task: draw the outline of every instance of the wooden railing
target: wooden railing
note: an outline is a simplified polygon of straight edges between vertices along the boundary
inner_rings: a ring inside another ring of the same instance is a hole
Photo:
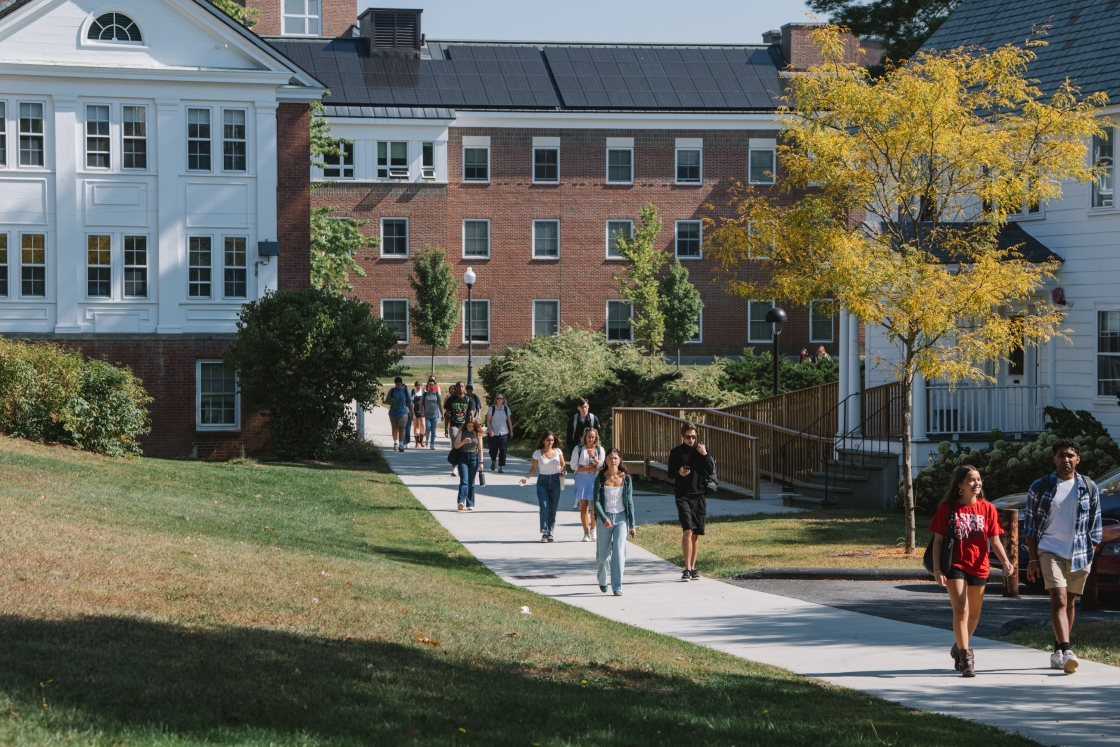
[[[861,397],[861,420],[864,436],[872,437],[889,436],[900,436],[903,432],[903,416],[902,409],[905,392],[903,382],[893,382],[881,386],[865,389]]]
[[[756,421],[774,424],[789,429],[796,433],[808,427],[837,405],[839,388],[838,381],[823,384],[725,408],[723,412]],[[833,422],[827,432],[835,432],[839,424]]]
[[[651,463],[667,465],[670,451],[681,443],[680,427],[684,422],[697,422],[699,440],[703,442],[717,464],[717,480],[723,485],[733,486],[746,491],[755,497],[760,497],[759,438],[743,430],[722,427],[714,420],[710,422],[702,417],[684,417],[684,414],[723,413],[713,410],[657,410],[646,408],[613,408],[612,434],[614,447],[619,449],[626,462],[643,462],[648,470]],[[731,425],[734,416],[726,416],[719,423]]]

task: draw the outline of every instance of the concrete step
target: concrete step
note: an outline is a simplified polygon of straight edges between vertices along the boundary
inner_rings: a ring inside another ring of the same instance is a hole
[[[831,484],[826,487],[824,483],[816,482],[799,481],[794,483],[795,490],[801,495],[807,498],[817,498],[828,501],[831,505],[842,501],[854,493],[854,488]]]
[[[791,507],[809,509],[817,509],[836,506],[836,501],[827,501],[822,498],[815,498],[794,494],[787,494],[782,496],[782,501],[783,505]]]
[[[826,477],[830,485],[842,484],[848,487],[854,487],[848,483],[866,483],[870,480],[866,473],[840,472],[830,469],[827,473],[823,470],[806,472],[806,477],[815,483],[824,484]]]

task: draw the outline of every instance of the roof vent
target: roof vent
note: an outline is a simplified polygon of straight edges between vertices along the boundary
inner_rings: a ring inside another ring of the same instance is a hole
[[[420,18],[422,9],[396,9],[368,8],[359,17],[360,36],[369,39],[370,57],[398,56],[419,59],[422,41]]]

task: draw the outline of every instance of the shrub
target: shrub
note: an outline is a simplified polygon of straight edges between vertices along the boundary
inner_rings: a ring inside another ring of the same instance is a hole
[[[378,403],[379,376],[391,373],[400,359],[395,331],[373,313],[369,304],[315,287],[307,290],[271,292],[242,308],[236,339],[223,358],[238,371],[243,403],[248,410],[266,410],[277,455],[282,458],[328,458],[339,435],[352,427],[352,416],[346,407],[354,400],[366,406]]]
[[[722,389],[736,391],[753,398],[772,395],[773,385],[773,357],[768,351],[758,355],[752,348],[746,348],[740,360],[722,360],[723,378]],[[807,362],[796,364],[782,357],[779,362],[779,392],[787,392],[839,380],[839,366],[835,359],[827,358],[815,363]]]
[[[88,360],[82,368],[80,388],[64,418],[64,423],[71,436],[71,443],[79,448],[117,456],[140,453],[136,436],[149,432],[147,407],[151,401],[139,380],[126,368],[117,367],[100,360]]]

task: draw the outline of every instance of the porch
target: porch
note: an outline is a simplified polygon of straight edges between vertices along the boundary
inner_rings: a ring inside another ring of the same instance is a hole
[[[1014,438],[1041,432],[1044,428],[1044,409],[1047,404],[1049,385],[990,385],[960,384],[952,388],[945,385],[925,385],[926,408],[915,407],[914,435],[919,439],[923,433],[932,441],[986,438],[996,428],[1009,437]],[[915,405],[921,404],[920,387],[915,387]]]

